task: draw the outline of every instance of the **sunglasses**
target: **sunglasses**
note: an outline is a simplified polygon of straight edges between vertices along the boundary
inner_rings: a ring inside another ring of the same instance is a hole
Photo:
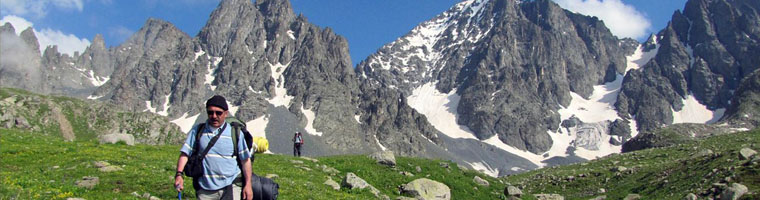
[[[215,111],[207,110],[207,113],[209,116],[213,114],[216,114],[216,116],[220,116],[225,112],[223,111]]]

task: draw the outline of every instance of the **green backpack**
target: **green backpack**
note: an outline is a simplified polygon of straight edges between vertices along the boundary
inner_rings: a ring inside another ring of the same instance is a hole
[[[248,130],[246,128],[246,124],[241,121],[235,117],[233,116],[229,116],[224,120],[232,126],[232,138],[234,142],[234,154],[236,157],[239,152],[237,142],[239,137],[237,133],[243,132],[243,135],[248,149],[247,149],[250,153],[251,147],[252,149],[253,140],[252,136]]]

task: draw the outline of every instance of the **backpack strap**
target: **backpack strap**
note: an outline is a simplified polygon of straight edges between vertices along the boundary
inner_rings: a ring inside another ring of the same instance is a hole
[[[234,122],[232,124],[231,122],[232,129],[232,133],[231,135],[233,143],[233,155],[239,163],[239,154],[238,139],[240,131],[240,127],[238,123]]]
[[[196,155],[198,154],[199,146],[199,142],[201,133],[204,129],[205,127],[205,123],[201,123],[197,125],[197,129],[196,130],[194,143],[191,155]]]
[[[239,135],[242,129],[242,125],[236,122],[233,122],[229,124],[231,124],[233,133],[232,132],[233,148],[234,149],[233,156],[234,156],[239,169],[240,169],[241,173],[240,175],[242,176],[244,172],[243,165],[239,158],[239,146],[238,148],[239,140]],[[243,186],[244,187],[248,184],[250,183],[245,183],[245,182],[244,181]],[[251,160],[253,160],[253,156],[251,154]]]
[[[223,133],[227,126],[226,122],[221,128],[219,131],[219,133],[213,137],[204,150],[202,154],[199,156],[205,159],[205,157],[210,150]],[[198,136],[197,137],[199,138],[200,133],[197,133]],[[198,143],[197,141],[196,145]]]

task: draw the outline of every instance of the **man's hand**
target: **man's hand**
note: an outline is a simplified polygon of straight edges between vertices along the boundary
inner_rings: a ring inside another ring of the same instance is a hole
[[[181,192],[184,188],[184,181],[182,176],[175,176],[175,181],[174,185],[178,192]]]
[[[246,184],[246,185],[243,189],[243,194],[242,199],[248,200],[252,200],[253,198],[253,194],[251,184]]]

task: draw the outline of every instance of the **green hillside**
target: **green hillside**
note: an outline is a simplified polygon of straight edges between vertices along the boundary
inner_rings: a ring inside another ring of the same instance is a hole
[[[738,182],[750,190],[741,199],[760,199],[760,164],[760,157],[756,155],[748,159],[740,158],[739,151],[744,148],[760,150],[760,129],[751,131],[715,136],[700,140],[687,140],[678,145],[609,156],[585,163],[541,169],[505,177],[493,178],[471,170],[462,169],[450,161],[397,157],[397,167],[384,166],[365,155],[352,155],[321,157],[315,159],[297,158],[287,155],[257,154],[253,171],[260,175],[277,174],[275,181],[280,184],[280,199],[378,199],[368,190],[333,189],[324,183],[328,178],[340,183],[347,173],[354,173],[392,199],[407,195],[399,193],[399,186],[420,178],[426,178],[443,183],[451,189],[451,199],[511,199],[503,193],[508,184],[522,189],[522,199],[536,199],[534,194],[560,194],[566,199],[589,199],[604,196],[608,199],[622,199],[630,194],[638,194],[644,199],[681,199],[691,192],[701,199],[718,195],[728,186]],[[91,199],[144,199],[143,195],[164,199],[176,199],[177,195],[173,188],[173,176],[180,146],[175,144],[163,145],[138,144],[131,146],[124,143],[100,144],[91,132],[97,130],[91,127],[106,127],[97,124],[128,124],[133,117],[95,118],[78,116],[76,111],[87,106],[88,102],[70,98],[44,96],[3,89],[0,93],[0,116],[9,112],[8,98],[15,96],[14,105],[40,105],[33,114],[24,106],[13,107],[17,115],[23,115],[31,125],[25,128],[8,128],[0,121],[0,199],[66,199],[72,197]],[[67,140],[62,135],[60,126],[46,114],[50,110],[41,105],[60,105],[76,136],[76,140]],[[90,188],[75,186],[84,177],[98,177],[99,183]],[[191,184],[187,178],[183,197],[194,198]],[[477,185],[474,181],[476,175],[490,182],[488,186]],[[161,120],[166,118],[147,116],[147,119]],[[131,116],[136,114],[122,112],[117,115]],[[98,121],[93,126],[85,121]],[[138,128],[129,130],[142,131]]]

